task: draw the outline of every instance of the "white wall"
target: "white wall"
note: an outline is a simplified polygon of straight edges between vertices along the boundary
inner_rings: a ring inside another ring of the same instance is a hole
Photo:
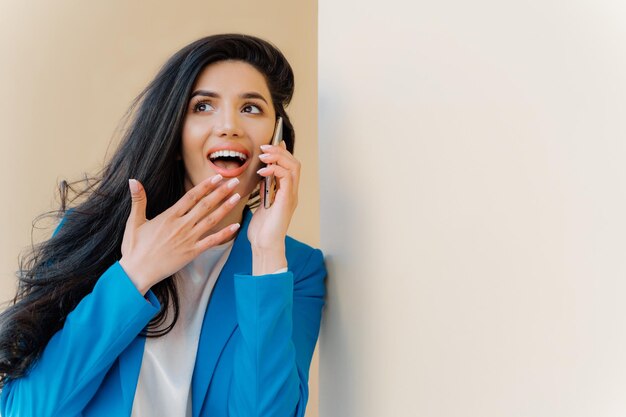
[[[319,111],[322,247],[326,252],[331,275],[320,346],[320,417],[469,416],[543,417],[618,416],[626,415],[626,3],[615,0],[468,1],[455,0],[425,1],[319,0]]]

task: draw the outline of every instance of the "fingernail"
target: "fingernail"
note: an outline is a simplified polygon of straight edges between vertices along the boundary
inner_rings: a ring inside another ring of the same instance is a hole
[[[262,174],[266,172],[267,172],[268,168],[266,167],[260,169],[256,172],[259,174]]]
[[[223,178],[220,174],[216,174],[216,175],[212,177],[210,181],[212,184],[216,184],[222,180]]]
[[[227,185],[228,189],[231,189],[235,187],[239,182],[238,178],[232,178],[228,183]]]
[[[129,185],[130,189],[133,194],[138,192],[139,190],[139,188],[137,180],[133,179],[129,179]]]
[[[260,148],[264,151],[271,149],[272,146],[267,144],[263,144],[265,145],[261,145]]]
[[[238,223],[236,223],[230,226],[230,230],[234,232],[235,231],[239,229],[240,228],[240,224]]]
[[[271,155],[269,154],[264,153],[264,154],[259,155],[259,158],[263,159],[268,157]]]
[[[234,204],[240,199],[240,195],[237,193],[236,193],[230,197],[228,201],[230,204]]]

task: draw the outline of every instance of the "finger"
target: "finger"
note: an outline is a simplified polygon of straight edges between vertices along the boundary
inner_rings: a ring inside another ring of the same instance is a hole
[[[260,147],[263,152],[259,157],[263,162],[269,163],[273,163],[277,162],[282,165],[293,167],[299,169],[300,165],[300,162],[294,155],[281,145],[279,146],[267,145],[263,145]],[[284,145],[284,141],[280,143]]]
[[[264,153],[258,157],[265,163],[277,163],[295,172],[298,177],[301,166],[300,161],[297,159],[286,149],[283,141],[280,146],[265,145],[261,146],[261,149]]]
[[[128,222],[136,227],[146,222],[146,214],[147,198],[145,190],[142,184],[137,179],[129,179],[129,185],[131,196],[131,210],[128,218]]]
[[[194,228],[194,232],[201,236],[215,227],[237,204],[240,200],[240,195],[237,192],[213,210],[198,221]]]
[[[284,159],[280,156],[276,156],[276,154],[270,154],[274,159],[278,158],[276,162],[268,164],[266,168],[277,166],[283,169],[286,169],[290,174],[294,183],[296,184],[299,182],[300,168],[301,170],[300,162],[294,158],[288,159],[290,158]],[[256,171],[260,175],[264,175],[262,170]],[[269,157],[265,159],[270,159]],[[282,172],[281,170],[278,171]]]
[[[287,152],[285,153],[266,153],[259,155],[259,159],[263,162],[267,164],[275,163],[284,167],[291,170],[300,170],[300,163],[294,156]]]
[[[278,165],[270,165],[263,168],[256,172],[261,176],[266,177],[270,175],[273,175],[277,178],[278,186],[286,191],[290,191],[292,183],[294,179],[292,176],[290,171],[285,168]]]
[[[234,223],[213,234],[210,235],[200,240],[196,244],[196,249],[201,252],[225,242],[234,235],[239,228],[240,227],[239,223]]]
[[[210,192],[204,197],[198,201],[198,202],[184,217],[186,221],[190,222],[194,225],[198,223],[203,218],[213,211],[232,193],[234,189],[239,183],[239,179],[235,177],[223,182],[214,190]]]
[[[187,213],[209,192],[217,188],[222,180],[223,179],[221,175],[217,174],[204,180],[188,191],[170,208],[178,217],[182,217]]]
[[[261,145],[260,147],[263,152],[272,154],[276,153],[287,154],[293,156],[293,154],[286,149],[286,145],[284,145],[284,141],[283,141],[278,145]]]

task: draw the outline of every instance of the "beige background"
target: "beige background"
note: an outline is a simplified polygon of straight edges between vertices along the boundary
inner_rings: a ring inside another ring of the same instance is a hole
[[[122,1],[90,2],[65,0],[52,2],[41,0],[27,2],[4,0],[0,3],[0,86],[0,131],[2,159],[0,166],[0,186],[4,195],[0,210],[2,236],[0,251],[0,300],[7,300],[14,295],[18,253],[31,244],[31,223],[36,216],[58,206],[56,188],[59,181],[80,179],[84,172],[94,173],[112,153],[117,143],[114,131],[130,102],[151,79],[169,56],[187,43],[205,35],[223,32],[245,32],[268,39],[283,51],[292,65],[296,76],[296,93],[289,110],[297,132],[296,155],[303,163],[300,203],[290,231],[293,236],[317,247],[319,240],[319,219],[317,173],[317,92],[316,87],[317,5],[315,1],[292,2],[287,0],[245,1]],[[311,395],[307,416],[317,416],[317,367],[315,358],[310,379]],[[49,237],[54,225],[40,224],[49,228],[35,232],[34,241]]]
[[[626,8],[624,1],[596,0],[474,0],[405,1],[401,0],[319,0],[319,116],[321,215],[321,240],[330,268],[327,303],[320,342],[320,415],[324,417],[602,417],[626,415]]]

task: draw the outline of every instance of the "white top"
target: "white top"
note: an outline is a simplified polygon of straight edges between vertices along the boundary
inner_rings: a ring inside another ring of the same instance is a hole
[[[206,250],[179,271],[176,283],[180,302],[179,318],[172,330],[164,336],[156,338],[146,338],[144,352],[137,386],[134,399],[131,417],[152,417],[157,416],[180,417],[188,417],[192,416],[191,403],[191,383],[201,328],[209,297],[232,248],[234,239],[226,243]]]

